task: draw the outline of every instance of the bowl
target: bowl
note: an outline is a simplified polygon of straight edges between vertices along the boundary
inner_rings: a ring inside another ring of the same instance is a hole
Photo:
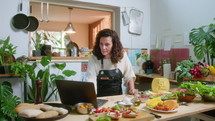
[[[89,114],[94,107],[92,103],[89,103],[81,102],[79,104],[78,102],[75,106],[76,110],[79,114]]]
[[[131,102],[132,103],[125,103],[122,101],[118,101],[117,104],[122,108],[134,107],[132,106],[135,105]]]

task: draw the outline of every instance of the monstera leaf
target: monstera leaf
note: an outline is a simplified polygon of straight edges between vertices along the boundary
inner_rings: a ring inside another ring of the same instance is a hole
[[[20,98],[16,96],[13,95],[13,90],[10,83],[8,82],[3,82],[0,86],[0,114],[3,114],[3,116],[8,117],[17,117],[17,115],[14,111],[15,108],[20,102],[21,104],[20,99]]]
[[[17,115],[14,111],[15,108],[20,102],[21,104],[20,99],[20,98],[16,96],[10,95],[6,95],[8,96],[4,97],[1,104],[1,108],[2,112],[10,117],[16,117]]]

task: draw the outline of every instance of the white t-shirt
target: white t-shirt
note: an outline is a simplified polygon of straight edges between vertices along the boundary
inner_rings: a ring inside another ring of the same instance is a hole
[[[87,78],[86,78],[88,82],[93,82],[95,86],[95,87],[97,91],[97,74],[98,76],[100,69],[101,71],[101,60],[98,60],[96,56],[93,55],[89,57],[87,72]],[[124,52],[124,56],[123,57],[117,65],[117,69],[118,67],[122,73],[123,74],[125,83],[124,84],[126,87],[128,84],[128,80],[132,78],[136,78],[136,77],[131,64],[129,59],[126,53],[127,52]],[[110,70],[115,69],[115,67],[112,63],[110,59],[103,59],[103,66],[104,64],[103,70]]]

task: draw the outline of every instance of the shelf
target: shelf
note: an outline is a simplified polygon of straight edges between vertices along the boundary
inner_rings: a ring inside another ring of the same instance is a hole
[[[0,78],[4,78],[5,76],[5,78],[12,77],[21,77],[21,75],[19,74],[0,74]]]
[[[195,78],[191,79],[185,78],[183,78],[183,81],[207,81],[211,82],[209,81],[214,82],[215,80],[215,75],[208,75],[207,77]]]

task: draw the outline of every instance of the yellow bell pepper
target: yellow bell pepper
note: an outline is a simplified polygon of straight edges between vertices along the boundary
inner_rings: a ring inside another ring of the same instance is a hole
[[[208,66],[207,69],[208,67],[211,73],[211,75],[215,75],[215,67],[213,66]]]

